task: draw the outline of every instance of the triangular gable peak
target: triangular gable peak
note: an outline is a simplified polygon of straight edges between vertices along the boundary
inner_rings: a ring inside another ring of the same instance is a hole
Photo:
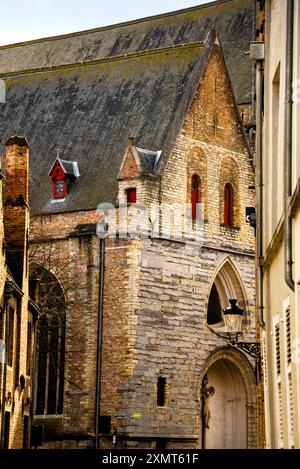
[[[49,172],[49,174],[50,178],[54,181],[58,179],[59,178],[63,178],[65,175],[66,174],[64,169],[61,163],[60,159],[56,159],[51,168]]]
[[[180,104],[167,137],[163,155],[158,164],[157,173],[162,175],[181,131],[193,138],[229,148],[235,146],[235,151],[242,152],[247,151],[251,160],[252,155],[242,122],[237,102],[234,93],[232,84],[226,64],[220,39],[216,32],[212,29],[208,35],[205,44],[205,48],[201,51],[198,62],[191,80],[190,87],[187,87],[187,91]]]
[[[141,172],[140,168],[139,159],[137,152],[132,142],[129,142],[129,144],[124,155],[120,170],[118,177],[118,179],[129,179],[138,178],[141,176]]]
[[[215,33],[215,38],[211,53],[208,57],[204,68],[204,72],[195,90],[194,96],[188,111],[185,116],[184,123],[182,127],[192,138],[229,149],[238,152],[248,151],[250,160],[252,156],[242,122],[238,105],[235,96],[231,80],[226,63],[219,35]]]
[[[52,180],[56,179],[58,176],[62,176],[66,175],[76,177],[76,179],[80,175],[78,167],[77,162],[74,162],[63,160],[58,157],[57,157],[49,171],[49,175]]]

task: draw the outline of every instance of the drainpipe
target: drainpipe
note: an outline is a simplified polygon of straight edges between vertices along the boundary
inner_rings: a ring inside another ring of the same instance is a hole
[[[294,11],[294,0],[287,0],[286,34],[286,78],[285,101],[285,130],[284,153],[284,166],[285,170],[284,185],[284,242],[285,264],[285,281],[289,288],[294,292],[295,290],[295,283],[293,277],[293,264],[292,241],[292,218],[289,212],[289,203],[292,192],[292,124],[293,104],[292,100],[293,70],[293,33]]]
[[[265,329],[263,298],[263,160],[262,149],[263,145],[262,126],[263,98],[263,81],[262,60],[258,60],[256,64],[256,178],[257,182],[256,185],[257,207],[257,246],[258,268],[257,289],[258,319],[260,327]]]
[[[37,315],[34,319],[34,346],[33,351],[32,372],[32,378],[31,380],[32,394],[30,412],[30,423],[32,429],[34,417],[36,411],[37,395],[37,342],[38,322],[39,316],[37,313]],[[30,442],[30,448],[31,446],[31,440]],[[31,431],[30,434],[31,436]]]
[[[105,222],[100,222],[97,226],[97,233],[100,238],[100,242],[99,246],[100,252],[99,279],[98,314],[98,330],[97,353],[96,389],[95,416],[95,435],[94,448],[99,450],[99,422],[101,391],[102,346],[103,324],[104,295],[104,284],[105,262],[105,237],[108,230],[108,226]]]
[[[14,289],[10,283],[6,283],[5,288],[5,328],[4,333],[5,355],[5,360],[3,370],[2,394],[1,403],[1,434],[0,445],[1,449],[5,449],[5,410],[6,392],[7,370],[7,365],[8,343],[9,339],[8,335],[9,331],[9,322],[10,318],[9,317],[10,313],[9,308],[9,301],[13,294]]]
[[[256,106],[255,102],[256,98],[256,69],[254,61],[252,64],[252,108],[254,123],[256,119]],[[257,0],[252,0],[252,6],[253,22],[252,41],[255,42],[256,40],[257,18]]]

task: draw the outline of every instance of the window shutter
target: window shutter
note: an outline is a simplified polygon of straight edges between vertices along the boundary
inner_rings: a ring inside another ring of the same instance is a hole
[[[136,189],[134,188],[130,188],[129,190],[128,188],[126,192],[127,196],[127,203],[130,204],[135,204],[136,202],[137,197],[136,196]]]
[[[290,448],[294,448],[294,414],[293,397],[292,380],[292,376],[290,372],[288,375],[288,393],[289,413],[289,444]]]
[[[281,370],[281,366],[280,359],[281,361],[280,352],[280,330],[278,322],[275,327],[275,338],[276,356],[276,366],[277,374],[280,375]]]
[[[282,392],[281,383],[280,381],[277,385],[278,391],[278,412],[279,432],[279,448],[282,449],[283,447],[284,438],[283,431],[283,411]]]
[[[286,345],[287,361],[289,365],[291,362],[291,358],[292,354],[291,349],[291,328],[290,313],[290,309],[287,309],[286,314]]]

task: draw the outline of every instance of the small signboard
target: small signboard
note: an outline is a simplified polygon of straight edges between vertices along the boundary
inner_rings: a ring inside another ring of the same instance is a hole
[[[116,412],[114,415],[115,418],[125,418],[125,413],[123,412]]]

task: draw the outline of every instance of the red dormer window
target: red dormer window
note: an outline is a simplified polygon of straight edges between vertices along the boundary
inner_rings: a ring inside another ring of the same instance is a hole
[[[67,195],[71,187],[75,181],[79,176],[78,166],[76,162],[62,160],[58,157],[54,163],[49,173],[49,175],[53,183],[52,199],[64,199]]]
[[[50,176],[53,182],[53,198],[57,199],[59,198],[63,198],[66,196],[67,192],[67,186],[66,175],[64,170],[59,160],[57,160],[54,165],[54,166],[51,171]]]

